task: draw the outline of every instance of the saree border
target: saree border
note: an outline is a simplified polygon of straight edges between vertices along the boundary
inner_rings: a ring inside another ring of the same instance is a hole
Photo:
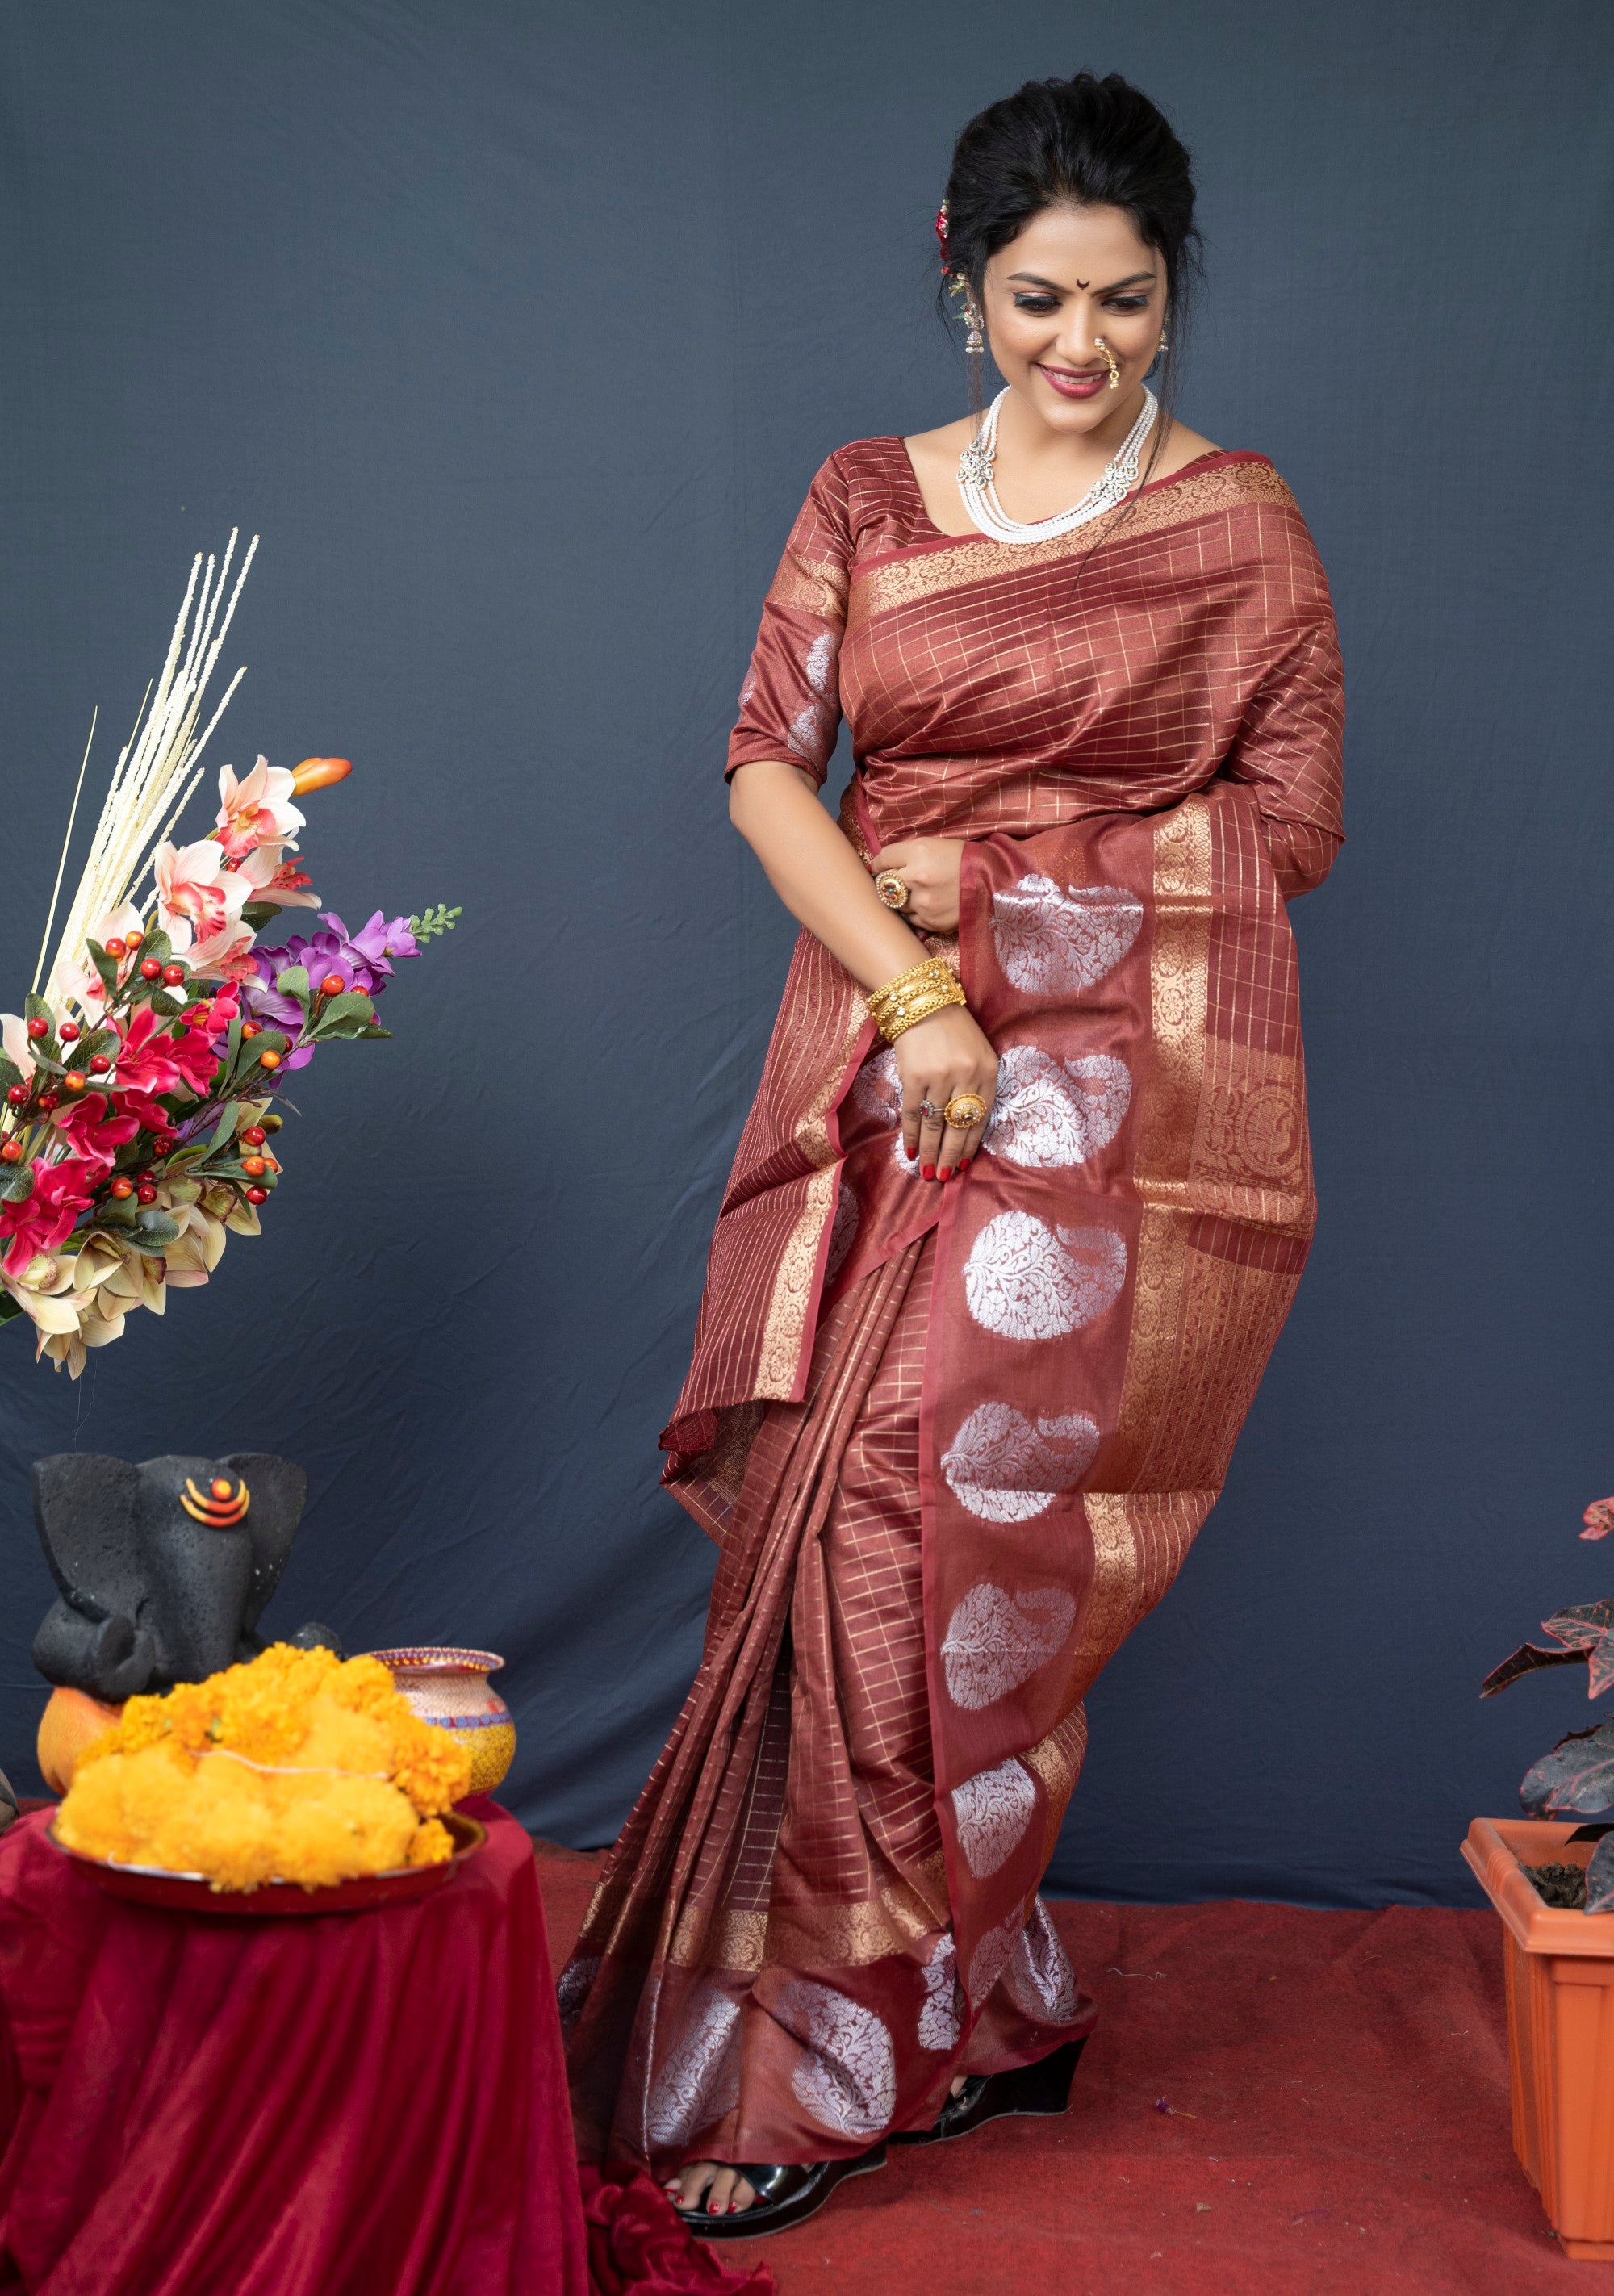
[[[1083,559],[1114,538],[1136,539],[1177,526],[1247,508],[1274,508],[1299,513],[1291,490],[1266,458],[1251,455],[1205,472],[1194,467],[1150,488],[1087,527],[1036,544],[1007,545],[983,537],[940,537],[871,559],[853,569],[849,604],[872,616],[1006,575],[1020,574]],[[777,604],[799,603],[782,594],[777,584],[768,595]]]

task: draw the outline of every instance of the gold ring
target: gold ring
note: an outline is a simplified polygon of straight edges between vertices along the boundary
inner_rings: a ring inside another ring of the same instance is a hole
[[[906,906],[910,898],[910,888],[895,870],[888,869],[877,873],[873,881],[878,898],[891,911],[901,911]]]
[[[946,1125],[958,1130],[969,1130],[983,1123],[987,1112],[987,1103],[979,1095],[967,1092],[955,1095],[946,1104],[944,1119]]]

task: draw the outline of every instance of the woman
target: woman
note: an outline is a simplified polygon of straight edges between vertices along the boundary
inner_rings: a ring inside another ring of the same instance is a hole
[[[1340,672],[1324,576],[1288,488],[1261,455],[1223,452],[1155,407],[1143,381],[1181,340],[1195,241],[1188,157],[1157,109],[1121,79],[1081,77],[1026,86],[963,130],[937,229],[974,360],[983,332],[1006,387],[984,418],[842,448],[818,472],[771,590],[729,757],[733,818],[804,929],[713,1244],[692,1366],[665,1443],[670,1487],[722,1547],[700,1675],[611,1860],[563,1984],[584,2144],[649,2161],[705,2232],[751,2234],[801,2220],[845,2175],[881,2164],[884,2142],[956,2136],[1004,2112],[1061,2112],[1093,2013],[1036,1893],[1083,1756],[1086,1688],[1172,1579],[1210,1505],[1305,1260],[1314,1215],[1288,898],[1319,883],[1340,846]],[[856,770],[837,826],[816,800],[842,710],[855,735]]]

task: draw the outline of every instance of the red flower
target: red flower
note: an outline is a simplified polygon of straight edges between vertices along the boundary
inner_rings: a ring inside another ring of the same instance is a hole
[[[171,1119],[156,1103],[158,1096],[184,1087],[198,1097],[205,1096],[217,1070],[217,1058],[210,1042],[199,1031],[186,1031],[176,1037],[163,1030],[157,1016],[148,1004],[135,1013],[123,1035],[123,1043],[115,1061],[115,1080],[119,1106],[152,1130],[167,1128]]]
[[[70,1136],[73,1148],[86,1164],[109,1169],[114,1161],[117,1149],[134,1137],[139,1129],[139,1119],[133,1112],[113,1111],[113,1104],[104,1094],[93,1092],[55,1114],[55,1128]]]
[[[71,1157],[55,1165],[36,1166],[35,1187],[24,1202],[0,1203],[0,1240],[6,1243],[3,1263],[7,1274],[20,1276],[36,1253],[53,1253],[71,1232],[80,1215],[91,1206],[99,1174],[91,1167]]]

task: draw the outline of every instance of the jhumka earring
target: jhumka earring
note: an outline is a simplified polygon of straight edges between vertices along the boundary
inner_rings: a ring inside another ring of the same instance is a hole
[[[1109,368],[1109,389],[1112,390],[1118,388],[1120,380],[1120,369],[1118,362],[1103,337],[1094,337],[1095,346],[1102,353]]]
[[[971,407],[978,415],[982,409],[983,397],[980,379],[986,343],[983,316],[972,292],[967,272],[954,264],[950,249],[948,204],[945,200],[937,213],[935,225],[941,265],[947,292],[955,299],[962,299],[961,316],[966,330],[964,347],[969,366]]]

